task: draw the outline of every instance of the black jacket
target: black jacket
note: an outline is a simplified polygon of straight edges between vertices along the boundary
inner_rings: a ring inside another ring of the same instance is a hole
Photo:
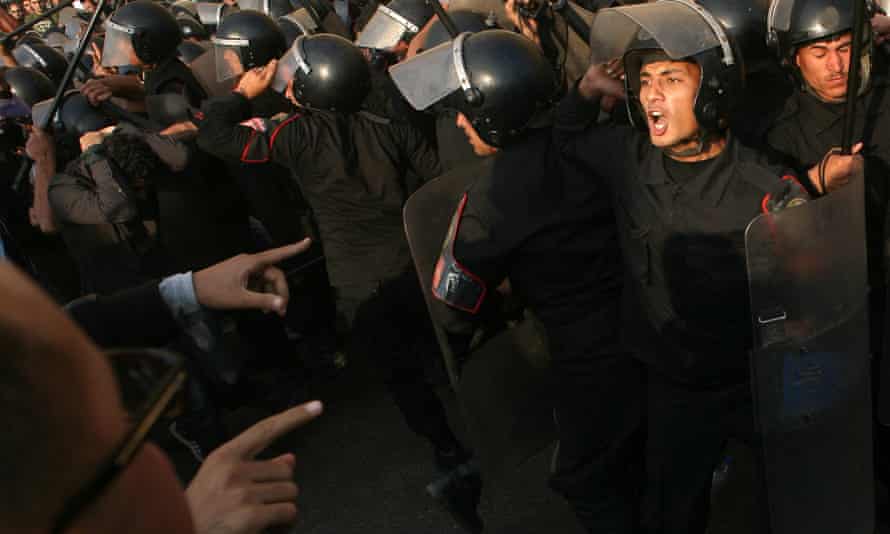
[[[552,140],[551,129],[545,128],[534,132],[525,140],[475,164],[454,170],[439,179],[447,181],[452,174],[468,174],[478,178],[469,186],[453,245],[454,259],[485,283],[489,296],[505,278],[509,278],[512,292],[522,298],[547,328],[552,356],[559,360],[617,351],[619,343],[620,292],[622,284],[622,269],[615,222],[607,186],[589,177],[576,166],[564,160]],[[467,315],[445,312],[444,304],[436,304],[437,317],[452,317],[445,327],[452,332],[459,332]]]
[[[592,123],[598,112],[598,103],[584,102],[574,89],[559,105],[555,130],[564,157],[588,170],[611,188],[624,260],[629,277],[628,331],[628,341],[639,348],[641,357],[675,379],[690,382],[721,382],[745,380],[748,374],[747,356],[752,343],[744,243],[744,232],[749,222],[765,210],[784,206],[790,199],[808,197],[795,178],[781,169],[766,167],[761,157],[732,138],[719,156],[672,175],[668,171],[672,166],[662,151],[651,144],[648,136],[630,127],[605,127]]]
[[[208,101],[198,140],[201,148],[213,154],[247,163],[275,162],[288,168],[314,213],[321,235],[332,285],[336,287],[374,285],[407,270],[411,263],[402,223],[401,210],[407,196],[419,186],[419,180],[407,180],[409,168],[423,180],[439,175],[439,158],[415,128],[362,112],[348,115],[305,110],[262,131],[238,124],[249,117],[249,102],[238,93]]]

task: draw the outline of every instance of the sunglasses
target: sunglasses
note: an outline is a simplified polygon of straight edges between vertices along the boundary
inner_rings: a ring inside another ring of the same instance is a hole
[[[112,481],[129,466],[146,441],[149,432],[157,421],[176,407],[177,394],[182,390],[187,378],[184,360],[180,355],[165,350],[153,349],[126,349],[106,352],[120,387],[121,397],[132,426],[125,436],[86,484],[65,502],[53,525],[52,532],[56,534],[64,531],[93,502],[101,495]]]

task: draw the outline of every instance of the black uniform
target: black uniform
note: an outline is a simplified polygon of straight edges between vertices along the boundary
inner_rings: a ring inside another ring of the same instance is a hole
[[[881,372],[890,373],[882,364],[888,341],[885,331],[887,327],[888,252],[886,244],[888,238],[887,219],[889,193],[887,179],[890,173],[890,82],[885,77],[873,78],[871,86],[858,100],[853,141],[863,141],[862,154],[865,160],[866,198],[866,227],[869,270],[870,298],[871,343],[876,365],[881,365],[874,371],[876,399],[888,393],[882,390]],[[768,132],[766,140],[774,157],[797,170],[802,175],[818,164],[829,150],[840,145],[844,120],[845,103],[832,104],[823,102],[808,92],[797,90],[788,99],[781,114]],[[890,438],[890,429],[879,426],[875,429],[876,448],[876,464],[882,479],[887,480],[890,475],[890,455],[879,453],[887,449],[883,443]]]
[[[422,342],[429,326],[403,229],[401,211],[407,196],[419,186],[419,181],[407,182],[408,169],[424,180],[439,175],[438,156],[414,128],[363,112],[348,114],[305,110],[262,132],[237,124],[249,116],[249,102],[238,93],[208,101],[199,135],[200,148],[222,157],[238,157],[244,163],[274,162],[287,167],[300,187],[315,216],[323,243],[330,282],[338,291],[338,308],[352,327],[357,343],[380,357],[388,385],[412,430],[440,445],[453,440],[441,405],[431,388],[424,383],[423,364],[415,349]]]
[[[583,101],[574,89],[558,107],[557,136],[567,158],[585,167],[612,189],[624,262],[629,275],[626,337],[649,367],[647,469],[647,495],[644,524],[654,532],[692,534],[706,532],[711,474],[721,458],[722,448],[729,434],[751,432],[752,419],[748,378],[748,354],[751,348],[751,331],[743,234],[749,222],[764,210],[783,207],[790,199],[807,196],[793,177],[763,166],[756,155],[729,136],[725,149],[715,158],[690,165],[671,160],[642,133],[628,127],[603,128],[592,124],[599,105]]]
[[[632,437],[639,426],[642,410],[641,378],[638,365],[620,344],[620,299],[622,272],[617,236],[607,187],[561,159],[549,128],[534,132],[532,137],[474,165],[452,171],[479,176],[466,193],[452,254],[462,267],[479,278],[491,293],[507,277],[513,291],[534,311],[546,329],[551,354],[559,444],[551,480],[552,487],[567,498],[589,532],[633,532],[636,495],[633,473],[642,466],[632,463]],[[436,310],[450,332],[466,333],[469,315],[448,313],[442,304]],[[489,298],[482,306],[492,306]]]

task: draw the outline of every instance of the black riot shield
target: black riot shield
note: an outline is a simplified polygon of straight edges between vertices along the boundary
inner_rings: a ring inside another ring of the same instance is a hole
[[[861,176],[842,189],[806,204],[759,216],[750,223],[746,235],[750,295],[755,335],[751,362],[752,388],[756,418],[762,444],[762,462],[770,534],[829,533],[872,534],[874,530],[874,501],[867,272],[864,208],[864,181]]]
[[[539,322],[528,313],[522,321],[509,321],[509,326],[470,349],[470,354],[459,362],[446,333],[436,322],[432,306],[443,305],[434,299],[431,286],[435,265],[440,255],[447,231],[460,199],[472,181],[471,173],[454,172],[427,183],[409,198],[403,211],[407,237],[416,267],[449,375],[465,420],[471,442],[487,484],[496,484],[496,480],[544,448],[556,438],[550,399],[549,356],[544,332]]]

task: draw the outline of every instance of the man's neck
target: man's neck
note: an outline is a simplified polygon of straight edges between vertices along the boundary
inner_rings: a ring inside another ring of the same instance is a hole
[[[690,150],[694,148],[703,141],[696,140],[672,147],[668,150],[664,151],[667,156],[672,159],[679,162],[690,163],[708,160],[715,158],[725,149],[727,143],[727,139],[725,135],[720,135],[711,137],[704,141],[700,151],[693,151],[696,153],[686,155]]]

